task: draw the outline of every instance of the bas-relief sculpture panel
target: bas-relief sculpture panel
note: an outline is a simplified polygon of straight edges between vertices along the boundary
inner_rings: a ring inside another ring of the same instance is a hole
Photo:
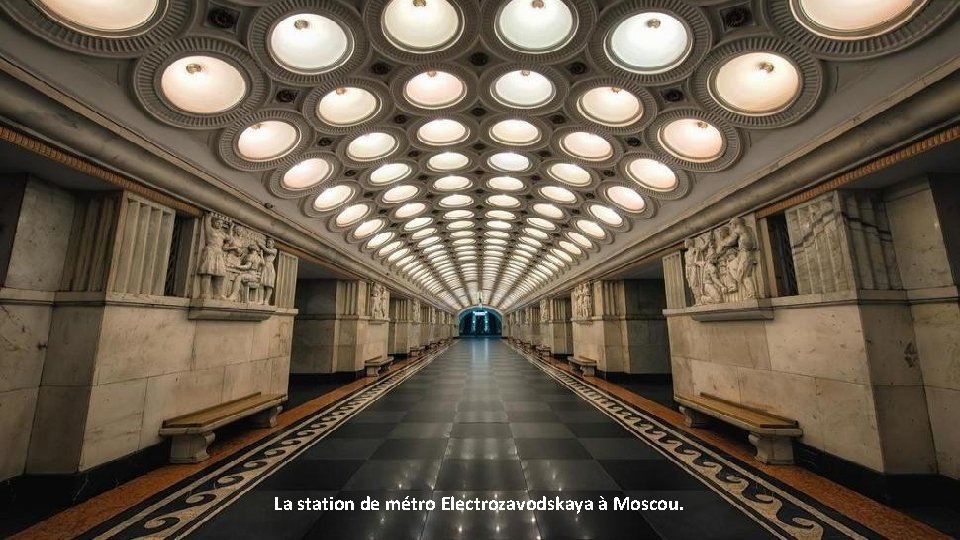
[[[726,303],[766,297],[760,269],[759,246],[755,227],[748,226],[744,218],[737,217],[730,220],[728,224],[685,240],[684,266],[686,282],[693,295],[695,306]]]
[[[234,222],[223,216],[209,213],[204,215],[196,274],[199,279],[199,290],[196,295],[203,299],[227,300],[233,302],[272,305],[276,279],[276,261],[278,252],[273,239]]]
[[[587,319],[593,316],[593,311],[592,283],[586,282],[578,285],[571,294],[571,300],[573,308],[574,319]]]
[[[381,320],[388,318],[389,304],[389,294],[386,288],[382,284],[374,282],[371,287],[370,298],[370,314],[373,319]]]

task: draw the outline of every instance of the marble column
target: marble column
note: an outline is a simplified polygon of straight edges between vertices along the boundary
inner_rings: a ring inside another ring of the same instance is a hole
[[[571,305],[569,296],[562,296],[544,300],[541,304],[541,315],[544,321],[542,325],[542,343],[551,350],[552,355],[563,357],[573,354],[573,338],[571,316]]]
[[[388,354],[400,357],[405,357],[409,355],[411,348],[418,346],[412,330],[412,315],[411,311],[412,303],[410,299],[398,297],[390,297],[390,318],[388,336]]]

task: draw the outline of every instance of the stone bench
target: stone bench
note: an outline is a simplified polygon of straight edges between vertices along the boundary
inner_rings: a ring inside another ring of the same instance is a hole
[[[418,357],[424,353],[425,347],[421,346],[417,346],[415,347],[411,347],[410,350],[409,356],[414,357]]]
[[[287,395],[265,395],[258,392],[235,400],[187,414],[175,417],[164,421],[159,432],[159,436],[172,437],[170,460],[173,463],[196,463],[208,459],[207,447],[215,440],[214,430],[243,418],[250,417],[253,425],[260,428],[268,428],[276,426],[276,418],[287,398]]]
[[[682,396],[674,396],[674,400],[680,405],[680,411],[684,414],[686,425],[694,428],[707,427],[710,416],[750,432],[749,441],[757,448],[756,459],[761,462],[769,464],[793,464],[793,449],[792,438],[801,436],[803,432],[797,421],[702,393],[696,397]]]
[[[549,347],[542,345],[537,345],[535,348],[536,353],[539,358],[546,360],[551,356],[551,350]]]
[[[366,376],[370,377],[374,377],[378,376],[381,370],[384,370],[390,366],[394,360],[394,356],[386,356],[388,357],[378,359],[368,360],[364,364]]]
[[[584,377],[590,377],[595,376],[596,361],[592,360],[582,359],[571,356],[567,359],[572,370],[581,372]]]

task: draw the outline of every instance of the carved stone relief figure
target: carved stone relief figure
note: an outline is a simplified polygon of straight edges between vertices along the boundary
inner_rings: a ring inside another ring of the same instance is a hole
[[[549,322],[551,318],[550,313],[550,304],[549,300],[544,299],[540,301],[540,322],[544,323]]]
[[[387,318],[387,313],[389,298],[385,287],[379,283],[373,283],[371,290],[371,316],[375,319],[383,319]]]
[[[203,226],[196,274],[199,278],[199,298],[225,300],[236,302],[269,305],[274,301],[273,294],[276,283],[276,260],[279,254],[273,239],[239,225],[222,216],[208,213],[203,218]]]
[[[421,313],[420,302],[417,300],[415,300],[411,303],[412,307],[412,321],[415,323],[421,323]]]
[[[697,306],[740,301],[758,297],[757,276],[757,267],[759,263],[757,238],[754,230],[746,225],[744,218],[734,218],[726,225],[686,240],[684,257],[685,277]]]
[[[265,239],[265,243],[262,248],[263,254],[264,266],[262,276],[263,300],[263,305],[270,305],[273,300],[273,295],[276,282],[276,275],[275,264],[278,254],[278,250],[276,249],[274,240],[269,237]]]
[[[593,314],[592,283],[582,283],[574,289],[571,298],[575,317],[579,319],[585,319],[590,318]]]
[[[200,277],[200,298],[222,298],[223,282],[227,272],[226,265],[226,255],[224,248],[228,241],[228,233],[225,227],[225,222],[221,217],[211,214],[206,214],[203,218],[203,230],[204,234],[203,243],[199,257],[197,273]]]

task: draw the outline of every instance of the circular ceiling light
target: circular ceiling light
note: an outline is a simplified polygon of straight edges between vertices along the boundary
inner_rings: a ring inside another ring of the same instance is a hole
[[[351,40],[346,32],[336,21],[320,15],[309,13],[302,13],[289,16],[278,22],[271,30],[268,38],[269,52],[277,63],[288,70],[301,73],[317,73],[331,70],[341,65],[349,58],[352,47]]]
[[[438,109],[454,105],[465,97],[467,89],[465,82],[451,73],[435,70],[431,70],[412,77],[404,86],[404,96],[410,103],[425,109]]]
[[[455,194],[444,197],[439,203],[441,207],[452,208],[467,206],[473,203],[473,199],[469,196],[460,194]]]
[[[499,176],[489,179],[487,183],[490,188],[506,191],[520,191],[525,188],[525,184],[520,180],[511,176]]]
[[[355,191],[352,187],[344,185],[338,185],[324,189],[315,199],[312,207],[318,211],[329,211],[339,206],[344,203],[352,197]]]
[[[433,145],[445,145],[457,143],[466,139],[469,134],[469,129],[464,125],[456,120],[448,119],[436,119],[428,122],[419,128],[417,132],[417,136],[420,141],[426,144]]]
[[[412,203],[407,203],[396,210],[396,217],[403,219],[413,217],[421,213],[426,210],[426,204],[418,202],[414,202]]]
[[[436,233],[437,229],[436,227],[428,227],[420,230],[412,234],[410,237],[413,240],[418,240],[425,237]]]
[[[160,4],[158,0],[36,0],[36,4],[51,17],[86,33],[99,34],[117,34],[131,31],[143,25],[152,19]]]
[[[721,156],[724,150],[724,139],[719,129],[705,121],[694,118],[683,118],[669,123],[660,129],[658,136],[665,149],[676,157],[690,161],[703,162],[713,161]]]
[[[386,226],[386,220],[379,218],[375,218],[363,222],[355,228],[353,233],[354,237],[360,239],[365,238],[379,231]]]
[[[636,14],[620,22],[609,35],[605,43],[607,56],[618,66],[631,71],[644,74],[655,74],[667,71],[680,64],[688,55],[692,47],[692,38],[689,30],[684,22],[666,13],[653,11],[649,11]]]
[[[496,24],[497,35],[504,44],[513,49],[524,52],[538,53],[547,52],[561,48],[569,42],[576,30],[576,19],[570,8],[562,0],[511,0],[497,14]]]
[[[676,173],[664,164],[653,159],[645,158],[639,158],[632,161],[627,165],[626,172],[633,180],[642,186],[654,191],[665,192],[673,190],[677,187],[679,182]]]
[[[450,175],[437,179],[433,184],[434,188],[440,191],[453,191],[465,189],[470,187],[471,183],[470,179],[462,176]]]
[[[408,164],[402,163],[390,163],[381,166],[370,173],[369,179],[372,184],[377,185],[385,185],[404,179],[412,173],[412,169]]]
[[[450,230],[460,230],[472,228],[474,227],[474,223],[469,220],[458,220],[450,223],[447,227]]]
[[[533,210],[537,213],[548,218],[557,219],[562,219],[564,215],[563,211],[553,204],[545,203],[537,203],[533,205]]]
[[[767,52],[749,52],[734,57],[726,61],[712,74],[710,88],[712,96],[723,106],[730,111],[751,115],[768,115],[784,110],[794,102],[801,90],[801,77],[798,69],[790,60],[778,54]]]
[[[491,205],[503,208],[515,208],[520,206],[520,201],[514,197],[508,195],[498,194],[489,196],[486,200],[487,203]]]
[[[555,186],[545,186],[539,189],[540,194],[552,201],[564,204],[571,204],[577,201],[576,195],[566,188]]]
[[[330,175],[333,169],[331,165],[327,160],[320,158],[309,158],[298,163],[285,172],[281,179],[281,184],[284,188],[292,190],[303,190],[314,186],[326,180]]]
[[[403,202],[412,198],[419,193],[419,189],[412,185],[401,185],[388,189],[383,195],[383,201],[388,204],[393,204]]]
[[[557,163],[550,166],[547,171],[549,175],[557,180],[576,187],[582,187],[590,184],[592,178],[589,172],[585,169],[575,164],[565,163]]]
[[[490,129],[489,133],[491,138],[498,142],[509,145],[528,145],[539,141],[541,137],[541,133],[539,128],[527,121],[516,119],[508,119],[496,123]]]
[[[339,213],[335,219],[336,226],[344,227],[349,226],[363,219],[370,211],[370,207],[364,203],[359,203],[347,207]]]
[[[545,219],[537,217],[530,217],[532,218],[527,218],[527,222],[534,226],[545,230],[552,231],[558,228],[553,223]]]
[[[462,25],[458,11],[448,0],[391,0],[383,12],[381,22],[384,34],[393,45],[403,50],[414,52],[430,52],[444,49],[452,44],[460,36]]]
[[[486,222],[487,227],[496,230],[510,230],[514,227],[510,223],[500,220],[491,220]]]
[[[531,167],[531,160],[524,155],[511,152],[503,152],[492,155],[488,159],[488,164],[494,169],[505,172],[520,172],[525,171]]]
[[[569,231],[565,234],[577,244],[584,248],[593,248],[593,243],[589,239],[582,234],[578,232],[573,231]]]
[[[504,220],[512,220],[516,219],[516,215],[510,212],[502,210],[491,210],[485,213],[486,217],[493,219]]]
[[[575,223],[576,227],[586,234],[595,238],[602,239],[606,237],[606,233],[600,225],[592,221],[584,219],[578,219]]]
[[[374,132],[357,136],[347,147],[346,152],[348,156],[356,161],[371,161],[388,156],[398,148],[399,144],[396,138],[386,133],[380,132]]]
[[[554,84],[544,76],[534,71],[524,69],[509,72],[501,76],[494,81],[491,90],[492,95],[501,103],[508,106],[519,108],[534,108],[542,106],[551,101],[555,94]]]
[[[431,223],[433,219],[429,217],[419,217],[411,220],[404,225],[404,230],[412,231],[423,227]]]
[[[588,211],[595,217],[599,219],[608,225],[616,227],[621,226],[624,222],[623,218],[614,209],[598,204],[593,204],[588,207]]]
[[[596,134],[580,131],[567,134],[561,139],[560,144],[561,148],[571,156],[590,161],[602,161],[613,156],[613,147],[607,140]]]
[[[612,186],[606,190],[606,195],[614,204],[627,211],[636,213],[643,211],[646,207],[646,203],[642,196],[634,190],[624,186]]]
[[[247,82],[239,70],[231,64],[217,58],[206,56],[188,56],[177,60],[164,69],[160,79],[160,85],[163,96],[175,107],[184,111],[200,114],[211,114],[220,113],[235,107],[247,94]]]
[[[456,171],[464,168],[470,163],[470,159],[465,155],[458,152],[444,152],[433,156],[429,159],[427,164],[430,169],[441,172]]]
[[[637,121],[643,113],[643,108],[641,102],[634,94],[619,87],[611,86],[604,86],[591,89],[583,94],[577,101],[577,107],[582,114],[592,121],[611,127],[621,127],[629,125]]]
[[[867,38],[889,32],[910,20],[929,0],[797,0],[791,0],[790,5],[796,18],[810,30],[818,34],[835,39],[850,40]]]
[[[319,100],[316,113],[319,118],[329,125],[343,127],[359,124],[375,115],[380,109],[380,103],[376,96],[366,89],[354,87],[338,87]]]
[[[291,123],[278,120],[266,120],[249,126],[243,130],[237,140],[237,150],[240,156],[250,161],[267,161],[284,156],[294,148],[300,140],[301,135],[299,129]]]

